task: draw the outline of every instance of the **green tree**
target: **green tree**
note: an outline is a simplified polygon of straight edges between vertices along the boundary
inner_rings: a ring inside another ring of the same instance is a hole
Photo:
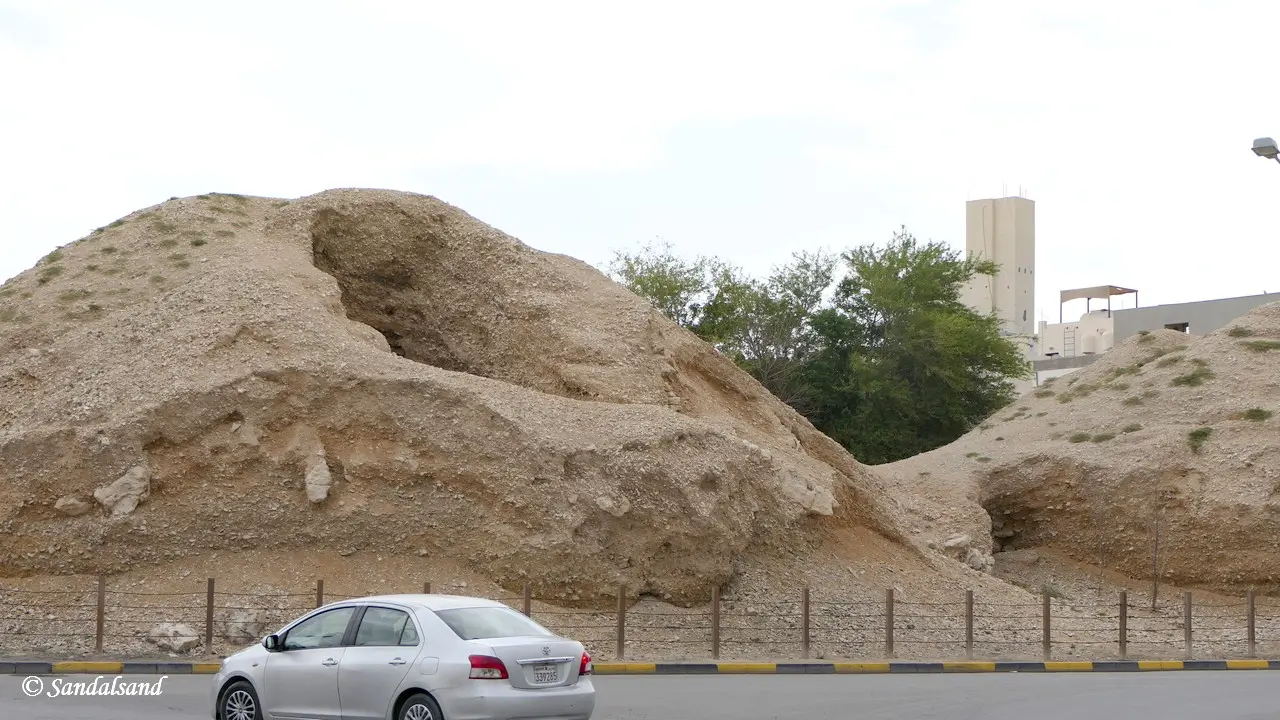
[[[836,257],[826,253],[799,253],[761,281],[716,258],[681,259],[668,244],[644,247],[637,253],[616,253],[609,274],[668,316],[714,346],[865,463],[877,464],[904,458],[951,442],[1015,398],[1011,380],[1030,374],[1020,349],[1000,335],[1000,321],[967,308],[960,300],[961,287],[978,274],[995,274],[995,264],[964,258],[940,242],[919,243],[904,227],[884,248],[864,244]],[[839,263],[845,273],[828,299]]]
[[[998,318],[977,313],[959,299],[962,286],[977,275],[993,275],[998,268],[994,263],[964,258],[941,242],[920,243],[903,228],[885,247],[861,246],[841,255],[847,274],[837,286],[832,305],[819,311],[813,320],[822,344],[822,355],[807,367],[807,381],[821,405],[809,415],[814,425],[851,450],[861,461],[876,464],[908,457],[951,442],[1015,398],[1012,380],[1028,376],[1031,370],[1020,349],[1001,334]]]
[[[710,272],[714,260],[703,257],[688,261],[675,254],[670,243],[663,241],[657,246],[648,243],[635,253],[616,251],[609,265],[608,274],[635,294],[650,301],[658,310],[675,322],[690,329],[697,328],[703,306],[711,289]]]

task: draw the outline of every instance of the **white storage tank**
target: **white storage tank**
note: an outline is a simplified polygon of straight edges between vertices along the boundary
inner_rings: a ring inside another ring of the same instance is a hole
[[[1097,354],[1099,350],[1100,339],[1098,335],[1094,334],[1087,334],[1082,339],[1082,354]]]

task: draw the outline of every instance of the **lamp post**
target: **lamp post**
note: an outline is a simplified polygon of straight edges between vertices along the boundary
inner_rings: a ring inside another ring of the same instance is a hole
[[[1280,148],[1277,147],[1276,141],[1269,137],[1259,138],[1254,140],[1252,149],[1255,154],[1261,157],[1275,160],[1280,164]]]

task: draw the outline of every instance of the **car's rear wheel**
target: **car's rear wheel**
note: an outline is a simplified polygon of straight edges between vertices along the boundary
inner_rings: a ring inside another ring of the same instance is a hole
[[[258,696],[250,683],[242,680],[231,684],[223,691],[219,704],[219,720],[262,720],[263,716]]]
[[[437,703],[429,695],[419,693],[409,697],[401,707],[397,720],[444,720],[443,715]]]

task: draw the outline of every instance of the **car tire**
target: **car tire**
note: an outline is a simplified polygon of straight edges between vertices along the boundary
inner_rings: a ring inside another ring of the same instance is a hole
[[[230,684],[224,689],[219,698],[217,711],[217,720],[263,720],[263,714],[258,695],[250,683],[243,680],[239,680]]]
[[[408,697],[401,707],[397,715],[397,720],[444,720],[443,714],[435,700],[425,693],[418,693]]]

